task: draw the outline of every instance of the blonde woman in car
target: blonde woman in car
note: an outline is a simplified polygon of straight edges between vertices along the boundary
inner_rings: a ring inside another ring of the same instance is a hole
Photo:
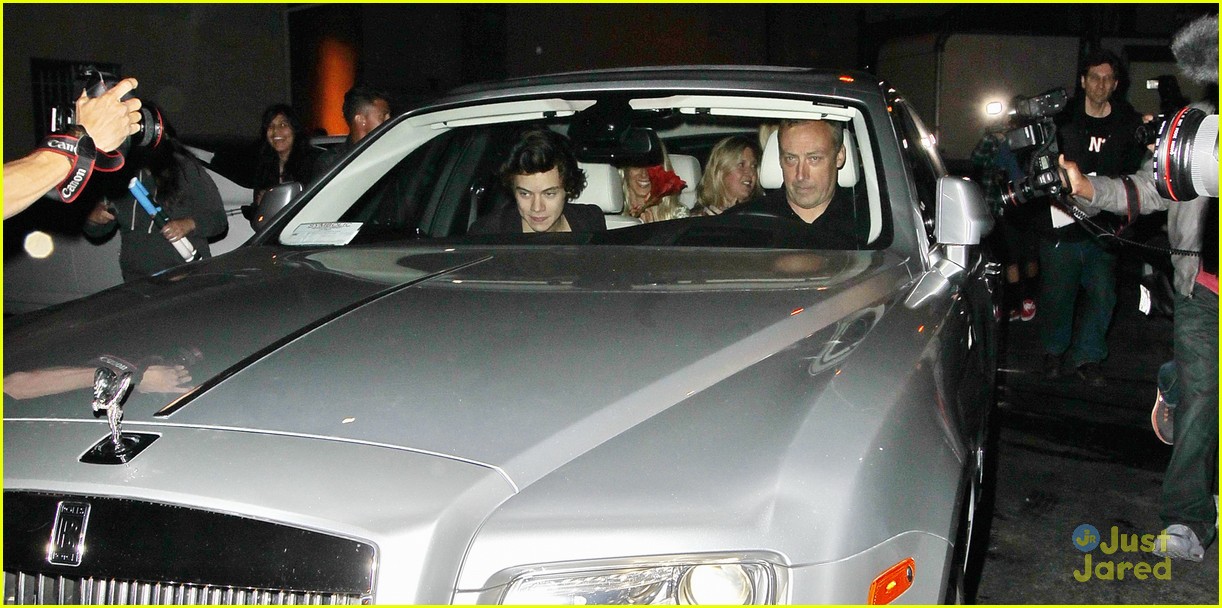
[[[625,203],[622,215],[636,217],[646,223],[688,217],[689,211],[678,199],[678,194],[688,185],[675,174],[665,147],[662,147],[662,164],[653,166],[627,167],[620,169],[621,179]]]
[[[691,216],[706,216],[719,215],[731,207],[764,195],[758,179],[759,161],[763,154],[758,144],[747,136],[735,135],[722,140],[716,144],[712,150],[702,178],[697,188],[698,203],[691,211]]]

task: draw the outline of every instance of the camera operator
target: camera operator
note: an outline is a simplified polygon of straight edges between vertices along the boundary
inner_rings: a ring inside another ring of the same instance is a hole
[[[122,99],[139,84],[134,78],[127,78],[117,83],[112,89],[97,97],[89,97],[84,91],[76,101],[76,116],[84,132],[71,148],[87,155],[93,151],[110,152],[118,148],[129,137],[141,129],[141,102],[138,98]],[[22,211],[50,190],[65,183],[78,167],[79,155],[60,148],[56,151],[44,145],[27,156],[4,164],[3,175],[4,180],[3,215],[6,219]]]
[[[1216,479],[1218,414],[1218,289],[1217,266],[1218,242],[1216,108],[1210,108],[1213,132],[1190,121],[1188,109],[1163,122],[1153,167],[1121,178],[1087,177],[1076,163],[1062,159],[1067,181],[1078,204],[1133,215],[1167,209],[1171,243],[1176,249],[1200,251],[1199,256],[1174,255],[1176,296],[1174,316],[1174,358],[1179,373],[1180,399],[1174,410],[1174,447],[1163,481],[1160,509],[1166,547],[1156,545],[1155,554],[1201,562],[1206,548],[1216,539],[1217,512],[1214,497]],[[1172,48],[1180,68],[1189,79],[1217,85],[1218,20],[1215,14],[1190,23],[1174,35]],[[1159,404],[1155,409],[1153,423],[1158,424]],[[1207,196],[1184,200],[1199,193]]]
[[[1044,353],[1043,372],[1046,379],[1053,380],[1062,376],[1066,357],[1076,376],[1092,387],[1107,386],[1099,365],[1108,355],[1106,337],[1116,302],[1115,255],[1103,247],[1091,233],[1073,221],[1070,216],[1054,205],[1043,219],[1039,251],[1043,280],[1040,296],[1040,335]],[[1134,172],[1138,167],[1143,153],[1132,135],[1141,122],[1140,115],[1124,101],[1112,96],[1124,76],[1119,57],[1109,51],[1099,50],[1088,55],[1082,62],[1079,73],[1081,93],[1070,102],[1058,129],[1060,149],[1066,158],[1077,163],[1085,173],[1113,176]]]

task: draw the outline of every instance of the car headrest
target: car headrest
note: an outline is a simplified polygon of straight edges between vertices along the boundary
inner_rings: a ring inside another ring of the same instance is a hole
[[[687,184],[678,197],[679,202],[689,209],[693,208],[697,202],[696,187],[702,177],[700,160],[693,156],[677,154],[671,154],[669,158],[674,172]]]
[[[775,189],[783,186],[783,176],[780,163],[779,153],[778,132],[774,131],[769,137],[763,151],[760,168],[760,185],[766,189]],[[846,150],[846,161],[843,167],[838,171],[838,186],[850,188],[857,184],[859,177],[858,165],[855,150],[855,144],[850,134],[846,129],[844,143]]]
[[[579,167],[585,172],[587,181],[586,186],[581,195],[571,202],[597,205],[603,210],[604,214],[619,214],[624,208],[624,195],[619,171],[613,165],[602,163],[591,163],[579,162]]]

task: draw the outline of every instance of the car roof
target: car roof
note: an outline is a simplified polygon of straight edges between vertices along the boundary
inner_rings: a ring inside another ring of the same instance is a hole
[[[693,88],[768,94],[805,94],[813,92],[838,94],[857,99],[881,95],[880,82],[877,77],[862,71],[770,66],[706,65],[702,66],[653,66],[594,70],[521,77],[498,81],[473,84],[457,88],[426,106],[430,108],[457,103],[485,100],[490,96],[510,96],[587,91],[600,91]]]

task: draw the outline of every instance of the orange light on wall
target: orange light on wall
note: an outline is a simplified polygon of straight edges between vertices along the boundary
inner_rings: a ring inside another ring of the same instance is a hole
[[[328,134],[336,135],[348,133],[348,126],[342,114],[343,95],[355,84],[357,53],[350,42],[325,37],[319,44],[316,68],[313,123],[325,129]]]

